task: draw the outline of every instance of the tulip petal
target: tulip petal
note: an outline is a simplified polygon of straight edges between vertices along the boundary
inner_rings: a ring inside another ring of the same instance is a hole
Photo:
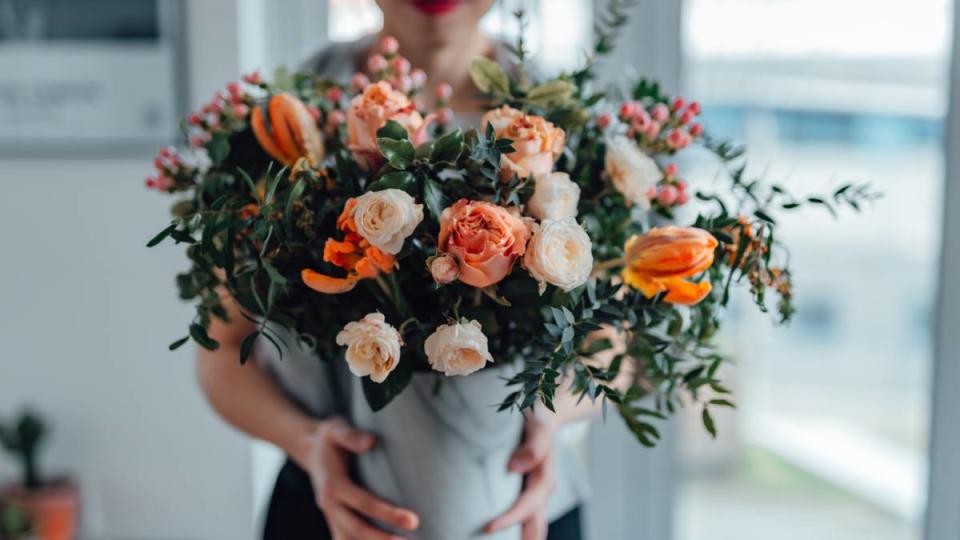
[[[287,163],[290,159],[275,143],[273,138],[266,128],[262,107],[256,105],[251,114],[251,127],[255,137],[263,149],[273,158],[283,163]]]
[[[629,268],[626,268],[620,273],[626,284],[640,291],[646,298],[651,298],[667,289],[660,280],[650,278]]]
[[[344,278],[337,278],[325,275],[309,269],[303,269],[301,275],[303,282],[310,288],[318,292],[326,294],[340,294],[352,290],[360,279],[357,275],[351,274]]]
[[[703,281],[699,283],[695,283],[681,279],[676,278],[662,280],[661,282],[666,288],[668,292],[664,299],[665,302],[684,305],[695,305],[701,302],[711,291],[712,287],[710,281]]]

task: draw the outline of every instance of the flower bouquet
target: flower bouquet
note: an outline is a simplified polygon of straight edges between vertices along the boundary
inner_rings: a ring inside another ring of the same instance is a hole
[[[281,325],[324,360],[344,362],[361,381],[362,393],[373,412],[383,409],[409,385],[415,372],[433,372],[438,380],[508,365],[499,410],[553,405],[558,391],[568,392],[615,407],[640,443],[651,446],[660,437],[655,423],[683,404],[701,407],[704,427],[713,434],[712,407],[733,405],[718,371],[725,359],[712,344],[733,289],[743,286],[763,312],[774,295],[779,321],[793,315],[791,277],[777,230],[776,213],[813,205],[835,213],[840,206],[856,208],[874,196],[866,186],[845,184],[824,196],[800,196],[746,175],[743,149],[712,137],[699,121],[700,104],[664,94],[656,82],[638,80],[621,97],[592,88],[594,59],[609,50],[623,16],[618,12],[613,26],[600,29],[593,56],[581,69],[544,81],[533,80],[523,68],[528,56],[521,43],[512,49],[517,64],[510,70],[484,57],[473,60],[470,75],[490,104],[479,126],[461,130],[447,107],[451,87],[423,88],[426,75],[397,54],[396,40],[385,38],[367,76],[359,73],[349,82],[327,80],[308,73],[280,73],[270,82],[255,72],[232,84],[183,123],[187,148],[161,150],[146,186],[176,197],[172,221],[147,246],[169,239],[186,245],[191,268],[176,277],[182,299],[195,301],[197,310],[188,335],[170,345],[174,349],[191,339],[210,350],[219,346],[206,332],[212,317],[225,317],[221,287],[257,327],[243,342],[238,362],[246,362],[257,341],[265,340],[281,355],[290,344],[275,328]],[[690,185],[673,160],[692,147],[712,152],[727,181],[703,190]],[[630,374],[626,385],[613,384],[624,373]]]

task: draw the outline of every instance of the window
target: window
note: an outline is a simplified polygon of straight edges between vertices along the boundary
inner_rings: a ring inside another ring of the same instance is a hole
[[[690,419],[684,433],[683,473],[676,514],[677,539],[683,540],[838,539],[903,540],[920,538],[925,501],[931,353],[930,327],[940,230],[943,157],[941,147],[945,102],[950,12],[947,0],[688,0],[685,25],[685,63],[689,94],[703,100],[705,121],[718,134],[738,139],[751,146],[751,168],[798,191],[825,191],[846,181],[869,181],[885,196],[859,217],[834,219],[812,210],[784,221],[782,234],[793,239],[799,313],[791,327],[777,328],[748,309],[726,341],[738,364],[731,373],[740,407],[722,417],[720,442],[706,441]],[[699,176],[712,179],[711,168]]]

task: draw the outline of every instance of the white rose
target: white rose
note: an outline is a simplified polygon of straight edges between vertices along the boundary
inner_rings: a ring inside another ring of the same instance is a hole
[[[439,326],[434,333],[426,339],[424,347],[428,360],[434,370],[442,372],[447,376],[456,375],[467,375],[481,369],[488,362],[493,362],[493,358],[489,352],[487,337],[482,333],[480,323],[476,321],[470,321],[466,323]]]
[[[528,271],[539,283],[539,291],[542,295],[548,282],[568,292],[585,283],[589,277],[593,267],[592,244],[587,234],[573,218],[562,220],[545,220],[535,230],[526,251],[523,262]]]
[[[615,188],[623,194],[626,199],[648,210],[651,204],[646,192],[655,187],[664,176],[655,161],[640,150],[634,142],[622,136],[618,136],[607,139],[606,150],[605,171],[612,180]]]
[[[559,172],[548,173],[535,177],[535,190],[528,203],[528,209],[531,215],[539,220],[576,218],[578,212],[577,208],[581,191],[579,185],[572,181],[567,173]]]
[[[346,358],[350,371],[355,375],[360,377],[369,375],[373,382],[382,383],[398,364],[402,342],[400,333],[392,326],[386,322],[383,313],[370,313],[360,320],[348,323],[336,337],[336,344],[347,347]]]
[[[416,204],[413,197],[400,189],[384,189],[386,190],[368,192],[356,198],[354,217],[358,233],[375,247],[388,254],[396,255],[402,248],[405,239],[412,234],[416,227],[423,219],[423,209],[421,204]]]

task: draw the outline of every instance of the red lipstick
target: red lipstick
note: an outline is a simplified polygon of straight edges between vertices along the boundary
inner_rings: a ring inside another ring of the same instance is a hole
[[[412,3],[415,8],[426,14],[433,16],[443,15],[452,11],[457,8],[461,0],[413,0]]]

